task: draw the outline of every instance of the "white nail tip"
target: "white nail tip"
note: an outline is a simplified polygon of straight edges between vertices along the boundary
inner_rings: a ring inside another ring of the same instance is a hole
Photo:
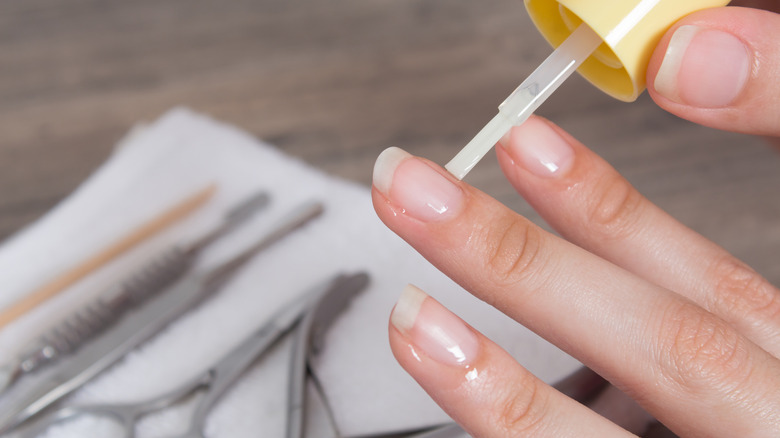
[[[395,170],[401,162],[411,155],[398,147],[390,147],[383,151],[376,160],[373,171],[373,185],[381,192],[385,194],[389,193]]]
[[[678,100],[678,92],[677,79],[684,56],[690,43],[695,36],[702,28],[694,25],[685,25],[677,29],[670,40],[667,50],[654,82],[654,87],[657,92],[666,97],[673,100]]]
[[[418,314],[424,301],[427,297],[427,294],[418,288],[412,285],[407,285],[402,292],[400,297],[391,315],[391,322],[399,331],[404,332],[409,331],[414,325]]]

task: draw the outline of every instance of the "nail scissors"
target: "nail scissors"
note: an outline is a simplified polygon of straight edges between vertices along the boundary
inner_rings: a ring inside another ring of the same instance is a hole
[[[293,300],[274,315],[268,321],[210,367],[170,392],[141,402],[121,404],[70,405],[62,406],[47,414],[22,431],[21,438],[30,438],[36,436],[53,424],[84,415],[96,416],[110,419],[123,429],[123,438],[135,438],[136,423],[148,414],[162,410],[195,396],[199,396],[186,431],[170,438],[204,438],[203,429],[209,412],[224,393],[251,365],[282,337],[294,330],[294,343],[292,348],[287,430],[287,437],[301,436],[304,426],[303,402],[306,379],[307,357],[312,348],[321,350],[324,331],[356,294],[364,289],[368,283],[368,276],[363,273],[351,275],[341,275]]]

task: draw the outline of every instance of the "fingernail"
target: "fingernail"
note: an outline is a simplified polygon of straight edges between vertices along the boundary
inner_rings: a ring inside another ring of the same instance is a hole
[[[412,341],[418,351],[421,351],[435,361],[449,365],[469,365],[477,355],[479,346],[476,334],[455,315],[445,308],[435,300],[430,298],[420,289],[412,285],[407,285],[403,291],[391,315],[391,324]]]
[[[691,25],[685,25],[677,29],[671,39],[662,63],[654,82],[654,87],[659,94],[675,102],[695,107],[706,108],[718,108],[727,106],[737,99],[747,83],[751,66],[751,55],[744,43],[738,38],[728,32]]]
[[[381,153],[374,166],[373,182],[374,186],[395,204],[402,208],[405,213],[422,221],[438,221],[450,217],[459,210],[463,202],[463,192],[456,184],[430,166],[398,148],[391,147]]]
[[[542,177],[554,177],[562,175],[570,168],[574,158],[574,152],[569,143],[556,132],[550,125],[540,118],[532,117],[523,124],[513,128],[509,136],[502,139],[500,144],[510,155],[514,161],[535,175]]]

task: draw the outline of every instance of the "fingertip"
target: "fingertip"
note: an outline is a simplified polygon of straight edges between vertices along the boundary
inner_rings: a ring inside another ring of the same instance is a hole
[[[373,184],[380,193],[389,194],[395,172],[399,165],[405,160],[411,157],[409,153],[397,147],[389,147],[378,156],[373,169]]]
[[[443,169],[426,160],[415,157],[398,148],[392,147],[384,151],[378,158],[374,167],[373,188],[401,214],[423,223],[449,220],[459,212],[464,202],[464,193],[457,181]]]
[[[746,133],[768,135],[780,135],[780,128],[777,124],[777,114],[780,110],[780,86],[775,73],[780,67],[780,48],[776,43],[780,35],[780,15],[768,11],[738,7],[707,9],[693,13],[676,23],[662,38],[650,60],[647,72],[648,92],[655,102],[664,109],[682,118],[714,128]]]
[[[444,366],[461,367],[468,368],[478,355],[479,349],[479,339],[472,329],[456,315],[447,309],[416,286],[408,285],[404,289],[391,315],[391,324],[412,344],[430,358]]]
[[[683,25],[673,31],[665,52],[652,82],[654,90],[658,95],[673,102],[692,107],[706,109],[727,107],[737,102],[744,92],[751,69],[753,55],[752,50],[736,35],[724,30],[697,25]]]
[[[391,350],[398,363],[435,399],[439,400],[442,393],[448,392],[461,385],[464,377],[474,367],[470,364],[480,356],[479,335],[457,316],[451,312],[416,286],[407,285],[403,290],[390,316],[388,325]]]
[[[413,328],[421,307],[427,296],[422,290],[413,285],[409,284],[404,288],[398,301],[392,312],[390,320],[391,324],[397,328],[400,332],[408,333]]]
[[[553,124],[542,118],[534,116],[521,125],[513,127],[508,134],[499,143],[501,149],[507,153],[513,164],[521,167],[536,177],[545,178],[558,178],[566,174],[573,164],[575,153],[568,139],[563,136]]]

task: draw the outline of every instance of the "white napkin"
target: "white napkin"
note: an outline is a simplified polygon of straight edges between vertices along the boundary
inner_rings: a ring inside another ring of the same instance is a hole
[[[79,189],[39,221],[11,238],[0,249],[0,306],[7,305],[210,182],[218,183],[218,195],[196,214],[74,286],[0,332],[0,355],[8,358],[46,324],[96,295],[155,251],[193,236],[217,222],[225,208],[260,188],[272,192],[272,208],[203,253],[199,266],[211,265],[245,245],[287,211],[306,200],[319,199],[327,205],[325,215],[258,256],[219,293],[79,390],[72,398],[84,402],[142,400],[172,388],[194,375],[232,348],[290,298],[339,272],[367,271],[373,280],[369,290],[357,298],[331,329],[326,340],[326,348],[315,370],[333,407],[337,425],[345,436],[393,432],[446,422],[448,418],[394,361],[387,342],[387,317],[404,284],[415,283],[500,344],[531,371],[551,382],[577,369],[579,363],[459,288],[382,225],[372,210],[368,188],[325,175],[238,130],[185,109],[175,109],[151,125],[136,128],[118,146],[114,154]],[[239,381],[209,416],[206,433],[211,437],[281,436],[284,428],[287,354],[283,343]],[[187,410],[175,409],[147,420],[140,426],[140,436],[162,436],[187,420]],[[49,437],[99,436],[107,425],[93,419],[85,419],[50,429]]]

